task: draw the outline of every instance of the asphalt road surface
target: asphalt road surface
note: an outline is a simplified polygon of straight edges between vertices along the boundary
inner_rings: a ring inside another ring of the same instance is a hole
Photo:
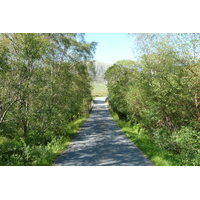
[[[79,133],[75,139],[71,143],[66,151],[56,160],[55,165],[60,166],[151,166],[152,164],[144,155],[125,135],[116,124],[111,116],[105,103],[105,97],[97,97],[94,102],[94,106],[90,115],[88,119],[80,129]]]

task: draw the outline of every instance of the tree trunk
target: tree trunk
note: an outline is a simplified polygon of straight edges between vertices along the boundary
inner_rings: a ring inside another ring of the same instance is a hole
[[[200,121],[200,91],[199,93],[200,89],[197,89],[195,93],[195,104],[197,112],[198,120],[199,123]]]
[[[6,115],[12,106],[17,100],[16,98],[15,100],[10,103],[0,114],[0,123],[2,123],[6,116]]]

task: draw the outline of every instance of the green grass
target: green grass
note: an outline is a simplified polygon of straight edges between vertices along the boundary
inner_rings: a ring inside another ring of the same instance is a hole
[[[13,166],[18,166],[22,165],[22,166],[26,165],[31,166],[29,165],[38,166],[45,166],[54,165],[54,163],[57,157],[63,153],[63,152],[68,146],[72,140],[77,134],[81,125],[83,124],[88,117],[88,114],[83,117],[76,120],[68,124],[67,124],[64,135],[56,136],[46,145],[34,145],[30,146],[25,143],[23,139],[17,139],[19,140],[4,138],[6,137],[0,137],[0,165]]]
[[[50,149],[51,149],[48,153],[46,157],[37,163],[36,165],[54,165],[54,163],[57,157],[61,155],[66,149],[69,145],[72,140],[77,134],[81,125],[85,122],[88,117],[88,115],[74,121],[67,125],[66,133],[67,137],[62,138],[60,141],[53,143],[53,144]]]
[[[128,122],[127,122],[120,120],[117,114],[111,111],[111,108],[110,111],[114,119],[118,125],[129,139],[140,149],[141,149],[146,156],[151,160],[154,165],[159,166],[178,166],[182,165],[181,162],[181,158],[177,155],[163,149],[157,145],[146,131],[140,124],[132,125]]]
[[[103,96],[107,96],[108,94],[107,88],[105,83],[97,82],[93,82],[92,85],[93,88],[92,93],[93,98],[94,97]]]

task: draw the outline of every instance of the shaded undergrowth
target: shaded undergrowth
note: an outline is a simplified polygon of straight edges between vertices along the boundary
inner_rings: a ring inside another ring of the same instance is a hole
[[[155,141],[141,125],[139,124],[132,125],[130,122],[124,121],[119,119],[118,115],[109,109],[114,119],[118,125],[126,135],[137,147],[141,149],[146,156],[152,161],[154,165],[161,166],[179,166],[184,165],[183,159],[182,159],[181,155],[176,154],[172,152],[166,150],[161,147]]]
[[[0,165],[9,166],[29,165],[27,166],[34,165],[32,166],[38,165],[42,166],[53,165],[56,158],[66,149],[70,142],[77,134],[80,127],[85,121],[87,119],[88,115],[71,122],[65,128],[64,134],[60,135],[55,135],[51,137],[50,141],[46,144],[42,144],[42,142],[38,145],[34,145],[30,143],[28,145],[22,138],[14,139],[9,139],[5,137],[0,137]]]

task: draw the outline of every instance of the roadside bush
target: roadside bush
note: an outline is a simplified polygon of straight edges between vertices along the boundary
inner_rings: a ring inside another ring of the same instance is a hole
[[[24,153],[26,146],[24,141],[22,140],[18,140],[12,139],[14,140],[8,140],[4,142],[0,145],[0,165],[17,165],[21,163],[24,163]]]
[[[183,165],[200,165],[199,159],[200,145],[199,140],[200,142],[200,136],[199,132],[195,130],[191,127],[182,127],[179,131],[171,132],[168,130],[163,129],[157,130],[153,133],[153,138],[155,143],[157,144],[163,149],[170,151],[179,155],[180,155],[181,160]]]
[[[41,133],[43,132],[38,132],[30,131],[28,136],[25,138],[26,144],[31,145],[29,146],[42,145],[47,145],[50,141],[51,143],[52,139],[56,136],[55,135],[53,131],[48,131]]]
[[[182,127],[181,129],[174,134],[173,133],[172,138],[176,143],[180,150],[180,153],[184,155],[185,155],[186,158],[194,158],[199,153],[200,147],[200,136],[199,132],[198,132],[191,127]]]

